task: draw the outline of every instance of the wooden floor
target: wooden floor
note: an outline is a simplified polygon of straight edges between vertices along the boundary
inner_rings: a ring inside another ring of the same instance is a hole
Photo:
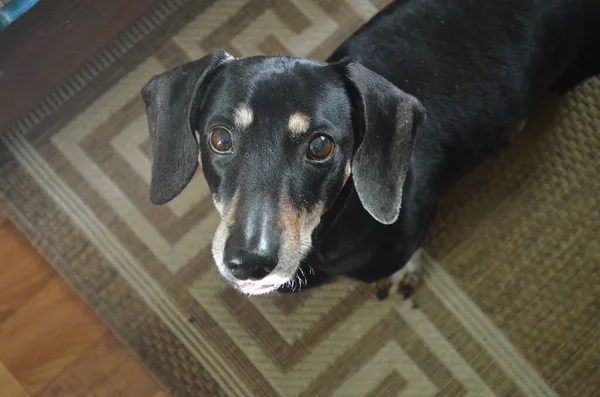
[[[89,308],[71,290],[12,223],[0,215],[0,397],[165,397],[166,395],[148,373]]]

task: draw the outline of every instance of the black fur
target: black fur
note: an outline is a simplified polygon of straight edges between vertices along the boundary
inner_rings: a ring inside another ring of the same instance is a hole
[[[280,199],[287,194],[296,211],[308,210],[324,202],[328,208],[312,236],[313,246],[301,265],[310,286],[320,285],[331,276],[347,276],[369,282],[386,277],[403,266],[422,242],[433,215],[439,196],[491,153],[506,144],[509,137],[530,114],[539,101],[553,91],[562,93],[600,70],[600,2],[596,0],[509,0],[503,1],[449,0],[413,0],[394,2],[355,33],[325,63],[289,57],[252,57],[230,61],[221,50],[151,81],[144,89],[151,129],[158,122],[157,134],[153,134],[153,177],[150,199],[158,204],[171,200],[185,187],[194,171],[199,146],[206,178],[218,202],[229,203],[238,192],[236,219],[230,233],[239,233],[245,245],[256,251],[261,240],[276,255],[282,232],[266,233],[266,229],[276,230]],[[312,163],[304,157],[311,134],[293,138],[286,132],[288,116],[297,111],[310,115],[314,133],[327,132],[336,142],[336,152],[326,163]],[[256,117],[248,131],[234,131],[235,154],[228,156],[215,155],[207,146],[207,135],[213,126],[224,125],[233,130],[231,111],[241,103],[249,104]],[[352,177],[343,185],[344,166],[352,160]],[[193,127],[200,132],[199,144],[193,138]]]

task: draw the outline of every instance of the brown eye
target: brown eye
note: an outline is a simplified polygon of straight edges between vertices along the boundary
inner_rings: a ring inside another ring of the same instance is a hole
[[[231,133],[226,129],[221,127],[217,127],[212,130],[210,136],[210,143],[211,147],[215,152],[220,153],[230,153],[232,149],[232,140]]]
[[[312,160],[322,161],[329,157],[333,151],[334,146],[333,141],[330,137],[323,135],[318,135],[310,141],[308,149],[307,157]]]

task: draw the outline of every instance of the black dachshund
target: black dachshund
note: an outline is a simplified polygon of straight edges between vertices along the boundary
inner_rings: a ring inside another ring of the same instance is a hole
[[[497,148],[504,146],[542,98],[553,91],[563,92],[600,70],[600,0],[409,0],[391,4],[353,35],[325,62],[285,56],[259,56],[236,59],[221,50],[152,78],[143,89],[152,141],[152,178],[149,197],[154,204],[164,204],[178,195],[187,185],[200,164],[222,219],[214,237],[213,250],[216,266],[227,281],[244,294],[261,294],[276,290],[297,289],[294,280],[301,279],[304,288],[322,284],[335,275],[371,282],[383,279],[389,284],[404,284],[408,296],[418,281],[419,265],[414,258],[432,220],[439,196]]]

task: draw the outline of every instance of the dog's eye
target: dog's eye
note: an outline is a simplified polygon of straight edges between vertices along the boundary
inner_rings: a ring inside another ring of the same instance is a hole
[[[308,148],[307,156],[310,160],[314,160],[321,161],[326,159],[330,156],[333,151],[334,146],[333,141],[331,138],[325,135],[318,135],[310,141]]]
[[[232,149],[232,140],[231,133],[227,129],[220,127],[216,127],[211,131],[210,138],[210,143],[211,147],[215,152],[220,153],[230,153]]]

